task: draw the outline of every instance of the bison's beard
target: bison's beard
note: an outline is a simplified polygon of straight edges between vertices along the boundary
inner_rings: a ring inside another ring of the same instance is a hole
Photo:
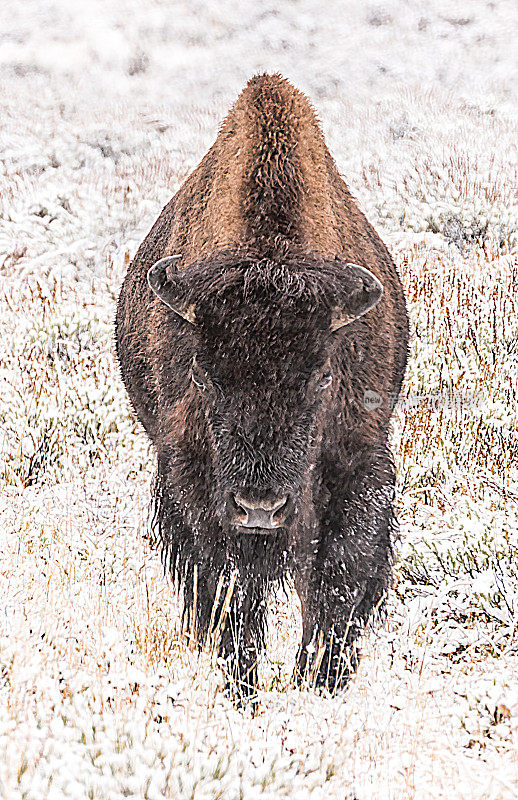
[[[289,571],[290,557],[294,530],[282,528],[268,533],[242,533],[231,527],[224,527],[217,514],[194,514],[182,504],[178,498],[180,491],[171,485],[171,475],[163,474],[159,468],[155,479],[152,503],[151,524],[151,538],[154,545],[160,549],[164,566],[184,595],[184,615],[188,612],[193,600],[193,583],[197,582],[197,601],[200,605],[213,603],[221,578],[223,589],[227,585],[232,574],[236,574],[235,595],[259,587],[266,589],[285,580]]]

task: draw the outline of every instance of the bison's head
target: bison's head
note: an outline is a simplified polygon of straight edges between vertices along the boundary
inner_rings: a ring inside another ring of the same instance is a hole
[[[175,379],[186,388],[187,412],[192,418],[189,446],[183,445],[182,459],[185,476],[190,458],[210,466],[210,479],[204,489],[207,496],[196,501],[209,513],[215,513],[225,528],[244,533],[270,533],[289,526],[298,512],[302,489],[315,461],[323,422],[339,380],[337,350],[343,328],[370,310],[381,298],[382,286],[368,269],[342,261],[307,256],[281,263],[220,255],[176,272],[175,257],[161,259],[147,273],[150,288],[172,311],[181,347]],[[184,494],[191,513],[194,495],[186,484]],[[191,481],[201,470],[191,463]]]

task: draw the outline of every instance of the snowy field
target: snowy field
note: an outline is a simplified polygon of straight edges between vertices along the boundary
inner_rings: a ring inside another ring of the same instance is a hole
[[[515,0],[400,0],[376,1],[238,0],[3,0],[0,17],[0,797],[33,800],[146,798],[344,800],[515,800],[518,796],[518,216],[517,9]],[[392,443],[399,472],[398,511],[402,530],[387,622],[365,635],[363,661],[347,692],[332,698],[290,686],[289,673],[301,632],[296,598],[272,598],[271,633],[257,716],[234,709],[222,692],[222,677],[210,652],[197,656],[180,630],[177,599],[145,537],[154,456],[129,410],[112,351],[114,306],[125,268],[158,213],[215,139],[220,119],[252,73],[279,70],[312,99],[340,171],[396,259],[407,292],[413,335],[404,399],[396,411]]]

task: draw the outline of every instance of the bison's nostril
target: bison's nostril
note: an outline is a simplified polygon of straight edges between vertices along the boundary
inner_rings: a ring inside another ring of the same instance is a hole
[[[285,496],[279,500],[276,506],[272,511],[272,519],[280,521],[284,519],[284,513],[286,509],[288,502],[288,496]]]
[[[267,499],[254,500],[242,497],[242,495],[235,494],[232,498],[233,499],[234,511],[237,511],[237,517],[235,523],[242,527],[249,528],[275,529],[281,526],[284,520],[284,516],[282,512],[288,501],[288,495],[273,500]]]

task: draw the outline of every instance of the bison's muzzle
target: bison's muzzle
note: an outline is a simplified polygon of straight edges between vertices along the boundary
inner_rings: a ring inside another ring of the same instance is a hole
[[[269,533],[285,526],[289,517],[293,504],[289,495],[284,495],[276,498],[268,497],[258,499],[244,498],[241,493],[230,494],[227,506],[229,523],[244,533]]]

